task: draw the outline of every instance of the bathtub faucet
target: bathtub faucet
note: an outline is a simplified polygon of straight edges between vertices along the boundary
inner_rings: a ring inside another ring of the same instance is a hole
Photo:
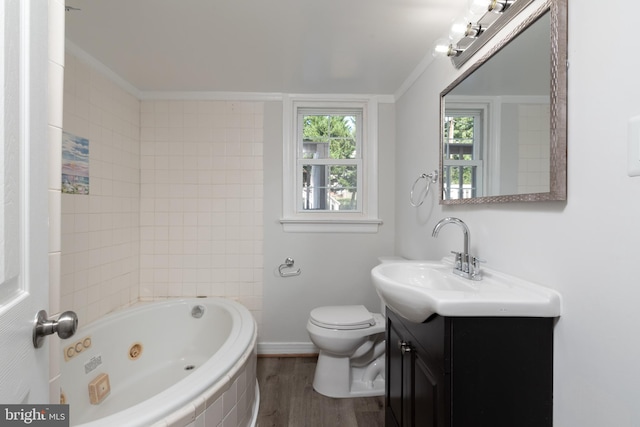
[[[482,275],[479,264],[484,261],[471,255],[469,251],[470,245],[470,232],[466,224],[458,218],[452,217],[446,217],[438,222],[434,228],[432,234],[433,237],[437,237],[441,228],[448,224],[455,224],[461,227],[463,231],[463,240],[464,238],[463,252],[459,252],[451,251],[455,256],[455,262],[453,272],[458,275],[467,279],[474,280],[482,280]]]

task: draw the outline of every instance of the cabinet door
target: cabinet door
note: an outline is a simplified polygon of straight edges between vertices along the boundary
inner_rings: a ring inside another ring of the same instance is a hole
[[[551,427],[553,419],[553,318],[462,317],[451,319],[452,340],[451,345],[453,355],[451,372],[452,396],[452,422],[453,426],[492,427]]]
[[[407,329],[405,323],[394,314],[388,311],[387,326],[387,357],[386,364],[387,368],[386,383],[386,427],[445,427],[444,399],[445,395],[444,385],[444,374],[441,366],[436,366],[421,346],[413,344],[420,340]]]
[[[416,400],[415,363],[415,349],[411,343],[411,336],[399,321],[390,318],[387,323],[387,375],[386,379],[387,389],[387,406],[386,411],[387,427],[411,427],[419,425],[415,421]],[[430,423],[423,427],[431,427]],[[420,390],[424,389],[421,384]]]
[[[444,413],[443,408],[439,401],[441,400],[444,394],[442,388],[442,375],[438,375],[437,371],[432,372],[418,352],[413,351],[413,400],[412,404],[413,410],[413,421],[411,425],[417,427],[444,427]]]

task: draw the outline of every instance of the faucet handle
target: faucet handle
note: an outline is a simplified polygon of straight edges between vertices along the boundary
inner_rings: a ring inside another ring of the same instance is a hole
[[[481,280],[482,278],[482,274],[480,270],[480,263],[486,263],[486,260],[478,258],[479,257],[474,256],[470,256],[470,274],[473,280]]]
[[[484,263],[488,262],[484,259],[479,258],[475,256],[471,256],[471,260],[473,265],[475,266],[479,266],[479,263]]]
[[[454,264],[455,268],[460,269],[462,268],[462,254],[461,252],[451,251],[451,252],[455,257]]]

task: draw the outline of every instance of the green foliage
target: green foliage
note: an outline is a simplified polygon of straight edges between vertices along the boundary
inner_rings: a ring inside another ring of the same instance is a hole
[[[303,139],[306,141],[329,143],[329,148],[330,158],[337,159],[351,159],[355,157],[356,153],[356,140],[355,117],[351,116],[325,116],[316,115],[312,116],[305,116],[303,126]]]
[[[303,118],[303,140],[321,143],[325,143],[329,145],[329,159],[354,159],[356,156],[356,121],[354,116],[310,115]],[[356,167],[344,165],[331,165],[329,174],[332,191],[346,189],[352,193],[351,204],[355,203],[355,196],[357,180],[357,172]]]
[[[458,116],[454,117],[445,117],[445,139],[453,140],[459,143],[473,143],[475,121],[473,116]]]

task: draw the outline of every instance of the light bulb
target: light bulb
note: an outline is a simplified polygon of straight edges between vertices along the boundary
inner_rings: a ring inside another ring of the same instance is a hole
[[[466,35],[467,29],[471,21],[467,17],[463,17],[453,21],[450,31],[449,36],[450,40],[455,43],[467,36]]]
[[[481,16],[489,11],[489,6],[494,2],[491,0],[469,0],[469,10],[473,15],[477,15]]]
[[[440,56],[445,56],[450,57],[459,55],[463,51],[457,48],[457,45],[452,44],[451,40],[447,38],[443,38],[436,40],[431,54],[435,57]]]
[[[451,41],[447,38],[443,38],[436,40],[433,46],[432,55],[435,57],[448,56],[451,49]]]

